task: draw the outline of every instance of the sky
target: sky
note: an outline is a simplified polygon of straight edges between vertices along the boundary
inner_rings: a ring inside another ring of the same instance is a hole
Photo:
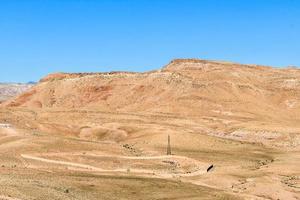
[[[300,66],[300,1],[296,0],[0,0],[0,82],[20,82],[37,81],[47,74],[57,72],[93,72],[116,71],[146,71],[161,68],[175,58],[193,58],[228,61],[250,64],[258,64],[276,66]]]

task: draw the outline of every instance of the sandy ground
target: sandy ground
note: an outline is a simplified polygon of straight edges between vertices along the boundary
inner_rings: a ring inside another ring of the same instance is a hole
[[[119,140],[110,137],[90,138],[82,137],[75,124],[79,124],[74,117],[76,113],[66,112],[63,119],[54,114],[48,113],[46,125],[42,118],[38,118],[39,129],[34,128],[37,122],[30,123],[30,115],[23,110],[18,110],[18,116],[27,116],[18,122],[12,115],[8,114],[5,118],[8,125],[0,127],[0,195],[0,199],[126,199],[289,199],[300,200],[300,173],[299,169],[300,163],[299,148],[292,145],[284,149],[278,143],[276,139],[264,143],[243,140],[226,135],[222,136],[217,132],[203,131],[200,126],[203,122],[167,117],[163,121],[161,116],[149,116],[125,114],[93,113],[92,118],[87,119],[88,123],[80,123],[82,127],[90,126],[92,122],[97,127],[110,130],[105,134],[111,134],[111,129],[126,132],[126,137]],[[171,138],[172,156],[166,155],[167,138],[169,134]],[[214,165],[211,171],[207,172],[207,167]],[[88,133],[86,128],[85,133],[95,134],[94,130]],[[101,122],[96,122],[101,116]]]

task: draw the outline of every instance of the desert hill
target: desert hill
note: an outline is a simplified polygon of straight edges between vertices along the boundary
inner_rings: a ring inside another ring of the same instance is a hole
[[[62,124],[51,112],[66,110],[77,113],[84,112],[99,112],[140,115],[145,116],[157,116],[182,119],[190,121],[201,126],[200,130],[210,135],[254,142],[271,143],[275,145],[293,147],[300,143],[299,133],[300,129],[299,121],[300,97],[300,70],[296,68],[274,68],[266,66],[252,65],[244,65],[235,63],[192,59],[175,59],[161,69],[143,73],[121,72],[95,73],[61,73],[51,74],[41,79],[38,84],[16,98],[3,103],[1,107],[35,110],[38,114],[47,112],[47,126],[42,123],[36,124],[31,119],[26,123],[45,131],[68,132],[79,135],[83,127],[88,126],[96,129],[99,133],[99,127],[89,124],[83,119],[73,113],[72,120],[70,116],[60,116],[66,121]],[[119,132],[114,136],[114,131],[108,135],[114,138],[124,138],[124,134]],[[53,122],[49,123],[49,116],[53,116]],[[91,120],[89,115],[86,120]]]
[[[8,107],[17,107],[57,109],[61,108],[68,109],[93,109],[105,111],[122,112],[168,113],[183,116],[208,116],[221,115],[233,118],[263,119],[286,120],[298,118],[297,114],[300,108],[300,70],[292,68],[276,68],[253,65],[243,65],[234,63],[189,59],[178,59],[171,62],[160,70],[143,73],[115,72],[105,73],[92,73],[70,74],[59,73],[49,75],[41,80],[37,85],[15,99],[3,104]]]
[[[38,196],[42,199],[100,199],[152,199],[154,195],[158,199],[284,199],[298,200],[300,196],[300,122],[300,70],[296,68],[277,68],[255,65],[244,65],[235,63],[192,59],[176,59],[159,70],[142,73],[120,72],[96,73],[61,73],[51,74],[41,79],[39,83],[15,98],[6,101],[0,105],[0,160],[2,164],[0,178],[6,187],[0,188],[1,195],[17,199],[33,199]],[[166,155],[167,136],[171,137],[172,155]],[[212,171],[207,170],[212,166]]]

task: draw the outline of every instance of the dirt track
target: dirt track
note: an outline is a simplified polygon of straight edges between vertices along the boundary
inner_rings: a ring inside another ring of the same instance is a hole
[[[108,172],[110,173],[117,172],[129,173],[129,172],[127,172],[127,169],[117,169],[109,170],[96,167],[89,165],[76,163],[72,162],[60,161],[48,159],[43,158],[30,155],[21,154],[21,157],[28,159],[39,161],[43,162],[56,164],[69,166],[78,168],[82,168],[88,170],[99,172]],[[203,170],[198,170],[193,172],[178,174],[180,173],[172,174],[168,173],[162,174],[156,174],[157,176],[162,177],[172,177],[176,175],[176,176],[181,177],[191,177],[200,175],[206,173],[205,168],[207,166],[197,166]],[[139,157],[118,156],[115,157],[120,158],[132,160],[152,160],[168,158],[185,158],[187,157],[177,156],[167,156]],[[154,171],[148,170],[134,169],[130,169],[130,172],[131,173],[144,174],[150,174],[154,175]],[[114,156],[98,156],[101,157],[111,158]]]
[[[22,200],[20,199],[14,198],[1,195],[0,196],[0,200]]]

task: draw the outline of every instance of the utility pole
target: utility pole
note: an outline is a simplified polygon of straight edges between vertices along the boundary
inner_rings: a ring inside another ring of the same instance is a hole
[[[167,151],[167,155],[171,155],[171,148],[170,139],[170,135],[168,135],[168,142]]]

